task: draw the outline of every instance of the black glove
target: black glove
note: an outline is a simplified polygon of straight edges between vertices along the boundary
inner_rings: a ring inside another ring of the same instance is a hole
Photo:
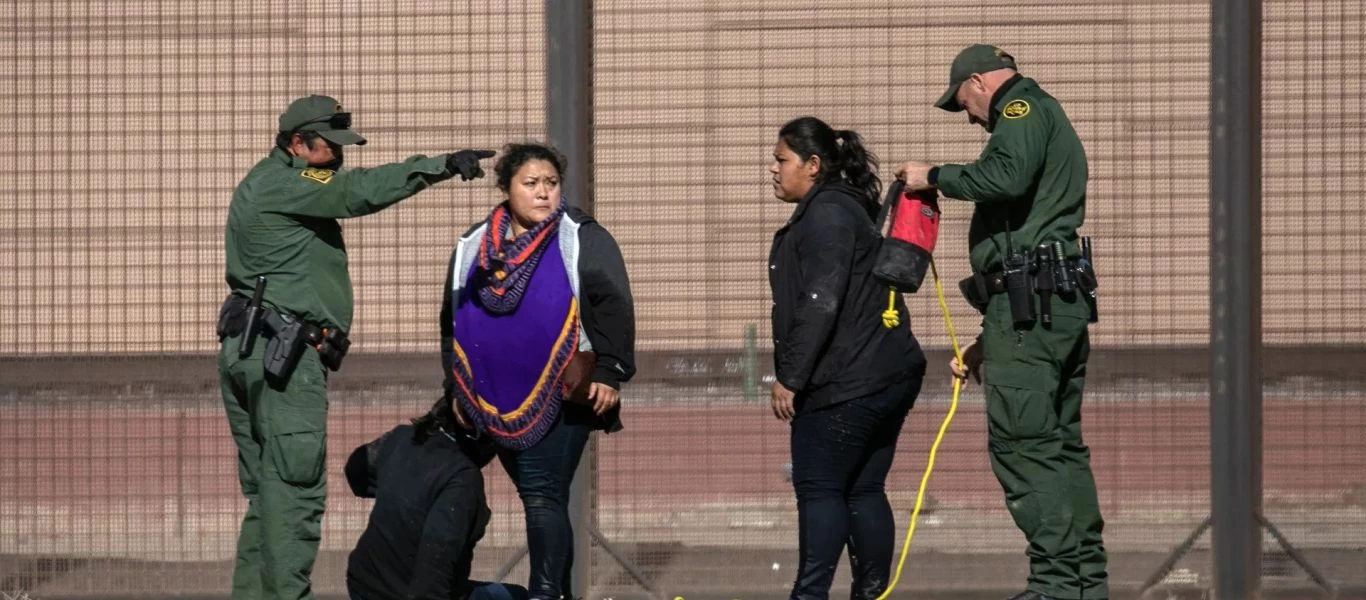
[[[463,182],[483,177],[484,173],[479,163],[480,160],[495,156],[496,152],[492,150],[476,150],[464,149],[457,152],[447,155],[447,171],[453,175],[459,174]]]

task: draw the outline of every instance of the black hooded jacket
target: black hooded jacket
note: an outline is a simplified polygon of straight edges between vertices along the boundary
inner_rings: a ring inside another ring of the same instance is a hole
[[[347,573],[348,590],[354,600],[446,600],[466,598],[472,589],[469,578],[475,545],[482,538],[491,515],[487,504],[481,467],[491,459],[492,453],[460,434],[448,435],[445,430],[432,425],[429,433],[421,436],[413,425],[401,425],[373,441],[355,449],[345,465],[345,475],[352,492],[359,497],[376,498],[366,528],[349,557]]]
[[[909,314],[899,293],[894,300],[901,324],[893,329],[883,326],[882,314],[888,307],[889,289],[871,275],[882,237],[861,199],[863,192],[843,182],[818,183],[797,205],[787,224],[775,233],[768,267],[773,300],[772,323],[776,379],[796,394],[796,411],[803,412],[878,392],[893,382],[924,371],[925,358],[911,330]]]

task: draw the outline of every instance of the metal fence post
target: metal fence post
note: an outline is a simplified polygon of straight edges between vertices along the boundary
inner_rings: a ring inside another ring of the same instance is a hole
[[[563,190],[571,202],[589,214],[593,213],[593,186],[592,128],[593,104],[591,59],[592,55],[592,0],[546,0],[544,4],[546,35],[546,108],[548,140],[566,156],[568,163],[563,180]],[[592,533],[595,529],[593,493],[595,488],[596,440],[589,440],[571,485],[569,511],[575,538],[573,545],[574,558],[570,591],[574,598],[585,598],[591,589],[592,557]]]
[[[1211,8],[1210,255],[1211,381],[1211,495],[1212,541],[1216,597],[1255,599],[1260,594],[1262,471],[1262,414],[1261,124],[1261,52],[1262,0],[1213,0]]]

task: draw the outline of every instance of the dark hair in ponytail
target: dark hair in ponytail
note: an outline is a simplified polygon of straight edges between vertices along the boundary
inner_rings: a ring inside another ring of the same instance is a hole
[[[863,191],[862,205],[872,218],[876,218],[880,205],[881,183],[876,174],[878,168],[877,157],[864,147],[862,138],[852,130],[835,130],[817,117],[805,116],[787,122],[779,132],[780,139],[804,161],[815,155],[821,159],[821,167],[817,182],[843,181]]]

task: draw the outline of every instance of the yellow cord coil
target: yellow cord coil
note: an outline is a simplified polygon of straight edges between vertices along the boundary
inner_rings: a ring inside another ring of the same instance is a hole
[[[895,288],[889,288],[888,308],[881,314],[884,327],[890,329],[900,325],[899,313],[896,308],[895,301],[897,292]]]

